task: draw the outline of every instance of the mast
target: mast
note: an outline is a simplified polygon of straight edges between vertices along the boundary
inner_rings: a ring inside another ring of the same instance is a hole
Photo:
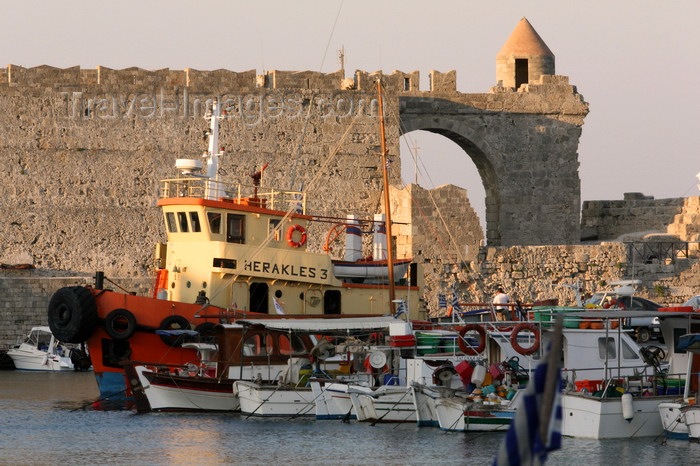
[[[386,221],[385,225],[387,240],[387,260],[389,287],[390,310],[392,315],[395,313],[395,294],[393,244],[393,240],[391,228],[392,223],[391,218],[391,212],[387,163],[386,157],[387,153],[385,133],[385,128],[383,108],[382,89],[381,79],[377,80],[378,96],[378,102],[380,125],[381,149],[381,160],[383,176],[384,192],[384,200]]]

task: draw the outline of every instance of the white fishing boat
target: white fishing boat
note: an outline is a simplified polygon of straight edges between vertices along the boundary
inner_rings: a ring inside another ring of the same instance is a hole
[[[586,390],[576,391],[570,389],[564,392],[561,400],[563,415],[562,434],[566,436],[597,439],[620,438],[651,437],[661,435],[664,431],[659,413],[660,404],[674,401],[679,395],[678,388],[685,383],[685,372],[681,373],[678,368],[685,365],[688,359],[687,354],[674,351],[679,335],[688,332],[691,320],[686,313],[658,313],[652,313],[661,320],[661,330],[670,351],[668,372],[661,371],[659,361],[653,359],[656,352],[643,349],[642,354],[648,367],[654,368],[652,375],[646,371],[633,376],[610,373],[609,377],[603,380],[601,385]],[[611,353],[619,351],[620,347],[611,347],[607,349]]]
[[[681,336],[679,340],[678,349],[687,351],[692,354],[689,358],[686,376],[686,384],[682,396],[672,401],[659,404],[659,413],[665,436],[671,438],[700,442],[700,405],[696,404],[700,394],[698,390],[700,383],[698,379],[700,375],[700,334],[694,333]]]
[[[81,362],[85,355],[74,345],[66,345],[55,338],[48,326],[33,327],[23,342],[8,349],[7,354],[12,360],[17,370],[38,371],[48,371],[59,372],[76,370],[74,361],[79,364],[78,369],[87,369],[91,365]]]
[[[434,402],[439,427],[443,430],[450,431],[503,431],[507,430],[515,416],[518,405],[519,395],[523,391],[519,390],[511,400],[500,398],[477,400],[472,397],[466,397],[461,394],[455,394],[437,397]]]
[[[147,405],[137,403],[137,408],[140,412],[149,411],[179,411],[214,412],[238,411],[239,407],[238,399],[232,393],[233,380],[216,377],[216,368],[213,362],[217,349],[216,345],[209,343],[183,343],[183,347],[197,349],[198,359],[188,365],[173,369],[167,366],[151,365],[135,365],[134,370],[139,380],[138,389],[146,397]]]

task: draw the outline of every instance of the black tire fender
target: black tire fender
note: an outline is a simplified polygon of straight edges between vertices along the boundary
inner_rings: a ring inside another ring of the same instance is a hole
[[[105,330],[110,337],[116,340],[124,340],[130,338],[135,333],[137,326],[137,322],[135,316],[127,309],[118,308],[110,312],[105,319]]]
[[[90,290],[81,286],[59,288],[51,297],[48,308],[48,321],[51,331],[57,339],[70,343],[81,343],[87,340],[97,326],[97,309],[94,296]]]
[[[159,330],[185,330],[190,328],[190,323],[185,317],[178,315],[171,315],[163,319],[160,324]],[[182,336],[159,335],[162,341],[167,345],[173,347],[181,345],[183,340]]]

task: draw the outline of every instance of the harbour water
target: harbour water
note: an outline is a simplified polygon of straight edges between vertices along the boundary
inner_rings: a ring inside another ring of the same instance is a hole
[[[435,428],[418,428],[413,424],[379,424],[372,426],[366,423],[283,418],[279,419],[248,418],[239,414],[184,414],[166,413],[137,415],[129,411],[98,411],[91,407],[98,394],[93,373],[47,373],[12,371],[0,371],[0,464],[257,464],[464,464],[475,465],[490,464],[503,437],[503,433],[481,434],[448,433]],[[648,438],[642,439],[601,441],[564,438],[562,449],[550,454],[548,465],[583,465],[604,464],[627,465],[681,465],[700,464],[700,445],[683,441]]]

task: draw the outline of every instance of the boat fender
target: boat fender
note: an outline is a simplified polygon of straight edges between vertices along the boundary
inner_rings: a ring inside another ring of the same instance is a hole
[[[201,336],[202,341],[208,341],[210,340],[215,341],[215,336],[214,329],[216,325],[214,322],[203,322],[195,327],[195,331],[199,333]]]
[[[289,245],[295,248],[300,247],[306,243],[307,239],[307,234],[305,229],[300,225],[297,224],[290,227],[287,231],[286,239]],[[294,238],[296,232],[299,232],[299,238],[297,239]]]
[[[622,413],[623,417],[628,423],[632,421],[634,415],[633,396],[629,393],[624,393],[621,397]]]
[[[516,325],[511,333],[510,340],[512,347],[519,353],[523,355],[530,355],[538,351],[540,344],[540,334],[534,324],[525,322]],[[534,343],[529,347],[525,348],[518,343],[518,336],[521,331],[531,331],[534,335]]]
[[[190,323],[185,317],[178,315],[170,315],[162,320],[159,327],[160,330],[186,330],[190,328]],[[164,344],[173,347],[180,346],[182,342],[182,336],[164,335],[159,335]]]
[[[90,290],[81,286],[59,288],[52,296],[48,308],[48,322],[52,333],[59,340],[70,343],[82,343],[92,334],[97,324],[97,310],[94,297]]]
[[[471,381],[477,388],[482,386],[485,380],[487,371],[485,366],[479,364],[474,367],[474,371],[472,373]]]
[[[124,340],[130,338],[135,333],[137,325],[136,318],[129,310],[120,308],[110,312],[105,319],[105,330],[110,337],[116,340]]]
[[[458,345],[460,349],[464,354],[473,355],[477,355],[485,349],[486,343],[486,332],[482,326],[474,324],[470,324],[462,327],[459,331]],[[475,331],[479,334],[479,345],[476,347],[470,346],[465,339],[466,332]]]

